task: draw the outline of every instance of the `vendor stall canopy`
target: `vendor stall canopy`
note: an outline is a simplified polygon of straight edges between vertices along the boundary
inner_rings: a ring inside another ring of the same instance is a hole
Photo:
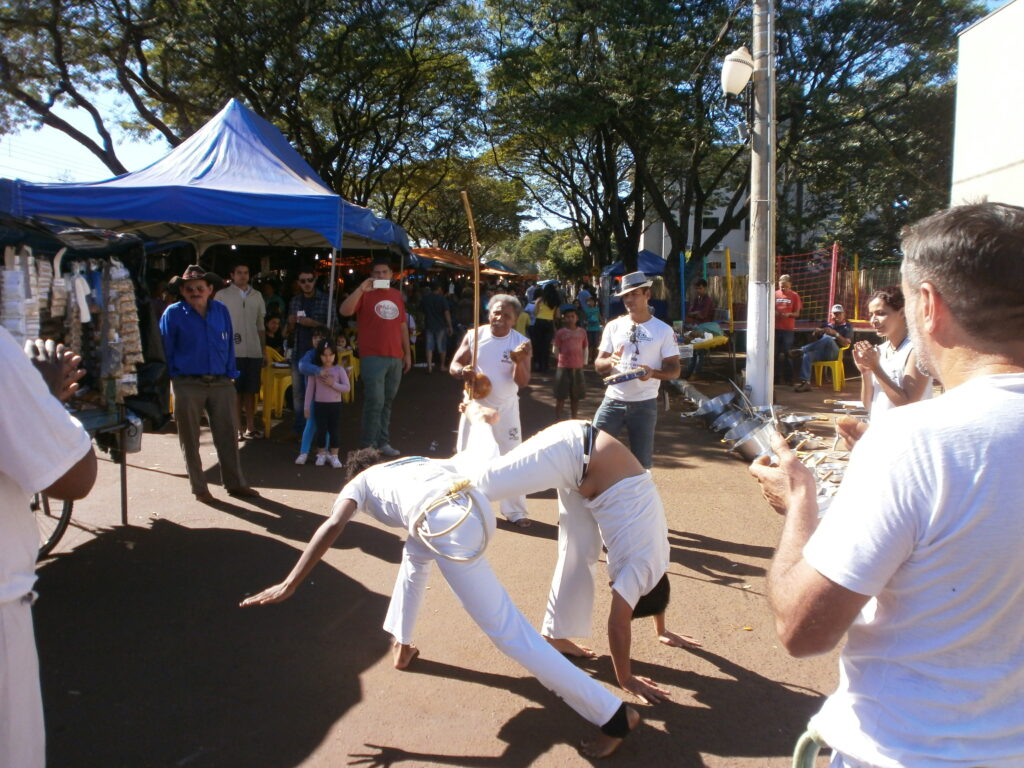
[[[215,244],[309,247],[384,247],[407,254],[410,245],[403,228],[343,199],[328,188],[276,127],[233,98],[214,118],[169,154],[144,169],[100,182],[39,184],[16,180],[0,179],[0,209],[16,217],[63,221],[75,226],[136,233],[151,242],[186,241],[195,244],[198,253]]]

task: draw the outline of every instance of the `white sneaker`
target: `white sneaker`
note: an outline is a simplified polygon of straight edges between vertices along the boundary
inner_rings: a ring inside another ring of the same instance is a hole
[[[329,462],[333,468],[342,468],[343,464],[338,456],[332,454],[329,458]]]
[[[324,466],[327,462],[327,454],[321,453],[317,455],[315,462],[315,466]]]
[[[297,457],[295,461],[295,465],[304,465],[307,463],[308,455],[305,453],[300,453]]]
[[[384,444],[378,447],[381,454],[388,458],[394,458],[400,456],[401,452],[397,450],[388,444]]]

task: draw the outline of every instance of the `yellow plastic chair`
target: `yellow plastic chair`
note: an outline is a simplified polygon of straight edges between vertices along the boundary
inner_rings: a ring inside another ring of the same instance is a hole
[[[338,364],[344,368],[348,377],[350,386],[349,391],[342,394],[342,401],[346,403],[351,403],[354,399],[355,378],[356,378],[355,370],[358,365],[358,359],[354,355],[350,349],[339,351],[338,360]]]
[[[261,372],[261,389],[260,396],[263,402],[263,417],[264,435],[269,436],[273,417],[280,418],[283,414],[284,401],[286,390],[291,384],[291,367],[276,367],[272,364],[286,362],[284,357],[272,347],[265,347],[265,353],[270,363],[264,366]]]
[[[825,370],[830,370],[834,392],[839,392],[843,390],[845,383],[845,369],[843,360],[844,352],[849,349],[850,344],[839,348],[838,360],[832,361],[812,362],[812,372],[815,378],[816,385],[820,387],[823,381],[823,375]]]

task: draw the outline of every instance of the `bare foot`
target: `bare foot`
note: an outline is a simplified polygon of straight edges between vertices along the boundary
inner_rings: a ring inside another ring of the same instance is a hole
[[[532,521],[528,518],[524,517],[517,520],[512,524],[521,529],[524,529],[528,528],[532,525]]]
[[[684,647],[688,646],[697,647],[702,647],[702,643],[696,639],[688,635],[680,635],[670,631],[666,630],[659,634],[658,638],[661,643],[674,647]]]
[[[561,653],[570,657],[583,658],[597,658],[597,654],[591,649],[585,646],[580,645],[569,639],[565,638],[553,638],[544,636],[544,639],[553,647]]]
[[[606,757],[614,753],[621,745],[626,737],[615,737],[609,736],[599,731],[594,738],[585,740],[581,743],[580,750],[584,756],[596,759]],[[640,714],[632,707],[627,707],[626,712],[631,735],[642,721]]]
[[[393,643],[393,663],[395,669],[402,670],[407,669],[414,659],[419,656],[420,652],[416,646],[410,644],[408,645]]]

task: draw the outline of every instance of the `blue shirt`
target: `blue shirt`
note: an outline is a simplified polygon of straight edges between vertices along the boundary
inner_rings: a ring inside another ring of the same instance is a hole
[[[184,375],[222,375],[232,379],[238,378],[231,321],[227,306],[211,298],[208,303],[206,317],[202,316],[185,301],[180,301],[167,307],[160,320],[160,328],[169,375],[172,379]]]

